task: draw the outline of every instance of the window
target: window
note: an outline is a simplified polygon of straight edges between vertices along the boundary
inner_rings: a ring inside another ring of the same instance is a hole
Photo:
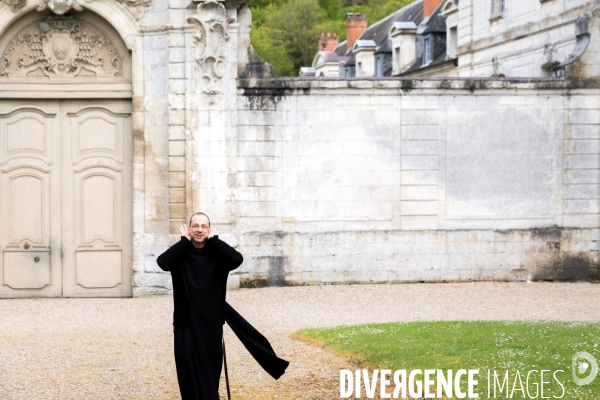
[[[450,58],[455,58],[457,55],[457,27],[451,27],[449,30],[449,35],[447,47],[447,57]]]
[[[397,47],[395,48],[394,49],[394,60],[393,58],[394,73],[400,73],[401,71],[400,49],[400,47]]]
[[[506,4],[507,0],[491,0],[492,2],[492,9],[491,11],[492,17],[499,17],[503,15],[505,13],[506,9]]]
[[[424,39],[423,48],[423,65],[426,65],[430,63],[432,59],[431,60],[432,55],[431,54],[431,39],[432,38],[428,37]]]

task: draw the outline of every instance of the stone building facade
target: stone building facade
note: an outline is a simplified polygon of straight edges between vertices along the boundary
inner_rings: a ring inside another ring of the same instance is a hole
[[[230,287],[295,284],[503,279],[585,279],[598,278],[600,230],[600,90],[597,79],[463,79],[417,80],[404,78],[376,79],[278,79],[254,52],[249,41],[251,14],[244,2],[156,0],[146,2],[4,1],[0,6],[0,251],[0,297],[63,296],[128,296],[171,292],[170,275],[157,268],[156,257],[179,238],[177,227],[198,209],[208,213],[224,239],[244,253],[245,263],[231,276]]]
[[[332,51],[319,51],[312,64],[317,76],[347,76],[474,77],[561,77],[570,74],[574,77],[595,77],[600,75],[598,67],[600,56],[597,29],[600,2],[596,0],[417,0],[365,29],[357,39],[358,43],[376,40],[368,47],[348,45],[348,41],[342,42]],[[363,71],[348,71],[345,65],[354,66],[355,58],[367,52],[371,56],[369,66],[363,66]],[[377,66],[378,60],[382,66],[387,59],[391,66],[383,68]],[[569,67],[580,58],[584,60],[575,68]],[[340,66],[339,73],[333,68],[335,62]],[[349,26],[352,19],[349,15]]]
[[[595,77],[600,76],[600,42],[598,38],[598,15],[600,11],[600,0],[529,0],[525,1],[507,0],[501,2],[496,0],[485,1],[465,0],[458,1],[444,0],[440,7],[447,19],[448,35],[456,35],[456,52],[458,59],[458,75],[465,77],[503,76],[510,77],[547,77],[554,76]],[[571,68],[572,64],[579,59],[578,68]]]

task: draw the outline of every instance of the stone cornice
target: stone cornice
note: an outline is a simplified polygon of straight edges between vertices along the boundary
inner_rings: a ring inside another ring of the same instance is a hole
[[[435,78],[400,78],[396,77],[388,78],[377,77],[373,78],[329,78],[325,77],[313,78],[301,78],[249,79],[238,79],[238,88],[243,90],[243,95],[282,95],[296,91],[306,92],[313,89],[350,90],[398,90],[405,93],[415,90],[453,90],[466,91],[473,93],[484,90],[555,90],[562,91],[578,89],[600,89],[600,79],[562,79],[540,78]]]

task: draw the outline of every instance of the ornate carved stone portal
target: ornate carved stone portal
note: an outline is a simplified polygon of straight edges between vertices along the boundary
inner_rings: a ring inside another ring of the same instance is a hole
[[[0,76],[21,77],[106,77],[122,76],[123,72],[122,58],[114,44],[100,29],[88,23],[72,17],[56,17],[52,16],[29,25],[23,29],[10,41],[1,58],[0,71]]]
[[[197,8],[198,13],[188,18],[187,21],[197,26],[198,30],[198,34],[194,36],[194,40],[197,46],[196,51],[196,62],[201,72],[201,75],[204,80],[203,92],[210,95],[214,95],[221,92],[219,81],[223,76],[228,48],[229,35],[227,31],[229,24],[235,20],[227,15],[225,7],[221,3],[216,0],[205,0],[200,3]]]

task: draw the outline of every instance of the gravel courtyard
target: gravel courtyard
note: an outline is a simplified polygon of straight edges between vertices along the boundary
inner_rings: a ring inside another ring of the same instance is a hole
[[[290,338],[290,333],[306,327],[396,321],[476,319],[509,319],[600,320],[600,284],[588,283],[458,283],[454,284],[420,284],[323,286],[245,289],[229,292],[227,301],[268,338],[278,354],[292,363],[286,374],[277,382],[264,373],[226,326],[225,333],[232,399],[322,399],[339,398],[339,369],[355,367],[343,358]],[[172,299],[169,295],[128,299],[44,299],[0,300],[0,399],[78,399],[179,399],[172,349]]]

